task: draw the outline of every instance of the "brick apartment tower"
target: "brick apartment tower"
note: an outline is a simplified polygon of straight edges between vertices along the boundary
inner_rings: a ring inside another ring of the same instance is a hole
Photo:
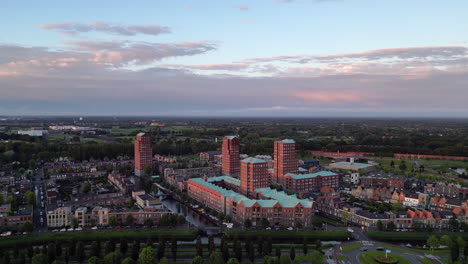
[[[136,137],[134,144],[134,150],[135,162],[134,160],[135,168],[135,175],[140,176],[144,175],[144,170],[146,166],[152,166],[152,144],[150,135],[145,133],[139,133]]]
[[[270,182],[268,171],[268,163],[264,160],[253,158],[247,158],[241,161],[240,184],[240,189],[241,193],[250,197],[255,198],[256,192],[255,190],[259,188],[264,188],[269,186]]]
[[[240,170],[240,144],[238,136],[226,136],[223,138],[222,151],[222,171],[223,175],[227,175],[235,177],[239,176]]]
[[[286,139],[284,140],[274,142],[274,173],[272,181],[274,183],[278,183],[282,185],[285,185],[284,179],[284,175],[291,173],[298,173],[298,162],[296,154],[296,145],[294,140],[290,139]]]

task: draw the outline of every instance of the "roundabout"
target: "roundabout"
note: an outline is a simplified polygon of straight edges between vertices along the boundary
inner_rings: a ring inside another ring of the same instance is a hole
[[[404,264],[408,264],[412,263],[405,258],[396,254],[390,253],[385,254],[385,253],[377,251],[369,251],[367,252],[359,253],[358,258],[361,263],[368,264],[397,264],[395,263]]]

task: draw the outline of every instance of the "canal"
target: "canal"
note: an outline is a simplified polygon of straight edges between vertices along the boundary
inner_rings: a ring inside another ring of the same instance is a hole
[[[194,212],[186,206],[171,198],[167,198],[162,201],[162,204],[167,208],[173,212],[184,216],[186,220],[190,225],[192,227],[197,228],[205,232],[209,235],[219,234],[220,230],[219,227],[210,222],[203,217]]]

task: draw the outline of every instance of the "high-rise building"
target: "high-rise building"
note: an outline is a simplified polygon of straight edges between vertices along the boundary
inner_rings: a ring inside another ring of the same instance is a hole
[[[295,141],[291,139],[285,139],[283,140],[274,142],[274,172],[272,182],[282,184],[280,185],[285,185],[285,178],[284,176],[288,173],[297,173],[298,169],[298,160],[296,154],[296,150]]]
[[[223,138],[222,151],[222,172],[224,175],[233,176],[235,177],[239,175],[240,171],[240,144],[238,136],[226,136]]]
[[[148,166],[152,167],[152,147],[151,136],[148,134],[144,133],[141,133],[137,134],[136,139],[134,143],[135,169],[135,175],[140,176],[144,175],[144,169]]]
[[[241,193],[247,196],[251,197],[255,195],[257,189],[261,188],[265,188],[269,186],[270,181],[268,171],[268,166],[267,162],[261,159],[251,158],[247,158],[241,161],[240,184],[240,189]]]

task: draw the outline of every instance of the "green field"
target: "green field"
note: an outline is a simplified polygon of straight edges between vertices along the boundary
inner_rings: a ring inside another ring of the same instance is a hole
[[[142,130],[141,128],[125,128],[113,127],[110,132],[111,134],[122,135],[128,135],[135,131]]]
[[[452,236],[454,235],[459,236],[464,239],[468,241],[468,233],[439,233],[417,232],[388,232],[374,231],[370,231],[365,233],[370,239],[381,241],[396,242],[394,241],[401,242],[422,241],[426,241],[431,235],[435,235],[439,237],[446,235]]]
[[[350,245],[342,248],[341,252],[347,252],[355,250],[360,248],[363,246],[360,244],[352,244],[354,245]]]
[[[376,262],[374,258],[374,257],[378,255],[385,255],[385,252],[373,251],[367,251],[369,252],[365,252],[358,255],[358,257],[361,263],[366,264],[378,264],[377,260]],[[388,257],[389,256],[396,258],[398,260],[398,264],[411,264],[411,262],[406,259],[402,257],[392,253],[388,253]]]

